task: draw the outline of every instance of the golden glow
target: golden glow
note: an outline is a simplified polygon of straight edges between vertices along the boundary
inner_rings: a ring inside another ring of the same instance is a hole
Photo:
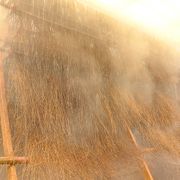
[[[155,33],[160,36],[176,43],[180,43],[180,1],[178,0],[88,0],[88,3],[92,4],[98,8],[100,8],[106,11],[117,18],[118,17],[137,24],[138,25],[144,28],[148,31]]]
[[[121,18],[121,20],[123,20],[127,22],[134,23],[148,31],[157,35],[162,38],[167,39],[172,42],[176,44],[176,46],[180,46],[180,0],[81,0],[81,1],[107,12],[116,18]],[[0,7],[0,36],[2,36],[2,31],[4,22],[3,21],[5,18],[5,9]]]
[[[7,31],[6,22],[5,24],[5,19],[7,15],[7,13],[6,9],[5,9],[0,6],[0,39],[4,39]],[[0,41],[0,45],[1,47],[1,43]]]

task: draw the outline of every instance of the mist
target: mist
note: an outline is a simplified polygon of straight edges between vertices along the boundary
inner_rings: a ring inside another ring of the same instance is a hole
[[[54,179],[143,179],[144,175],[141,160],[145,158],[154,179],[178,179],[179,175],[179,99],[179,86],[180,54],[172,44],[154,34],[147,32],[139,26],[124,20],[114,18],[109,14],[95,9],[80,1],[54,0],[50,1],[34,0],[26,2],[19,0],[12,0],[6,1],[0,0],[1,4],[9,8],[6,21],[8,29],[6,38],[4,38],[4,71],[6,87],[6,97],[8,105],[8,111],[11,128],[14,153],[18,156],[27,156],[31,162],[27,165],[17,165],[17,172],[19,179]],[[129,135],[129,128],[138,142],[138,148],[134,143]],[[154,149],[149,152],[145,152],[146,149]],[[4,168],[1,173],[6,173]]]

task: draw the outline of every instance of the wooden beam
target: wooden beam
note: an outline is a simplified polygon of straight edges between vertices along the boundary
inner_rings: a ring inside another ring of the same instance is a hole
[[[144,175],[145,180],[154,180],[154,179],[145,160],[142,158],[139,159],[140,167],[142,168]],[[135,138],[135,137],[132,132],[128,125],[126,124],[128,132],[133,144],[134,144],[137,149],[139,149],[139,146]],[[151,150],[153,150],[152,148]]]
[[[0,111],[1,127],[3,143],[3,147],[5,156],[12,157],[14,156],[13,148],[12,145],[11,134],[9,120],[7,106],[7,104],[5,92],[4,72],[3,71],[3,59],[1,51],[0,54]],[[13,165],[9,165],[7,169],[8,175],[8,180],[17,180],[17,178],[16,169],[14,165],[12,164]]]
[[[46,19],[45,18],[38,15],[36,15],[32,13],[22,9],[18,8],[17,7],[13,5],[9,5],[5,3],[1,2],[0,1],[0,6],[1,6],[8,9],[13,11],[20,15],[24,15],[22,17],[24,16],[29,17],[37,21],[37,22],[41,22],[45,23],[45,24],[53,27],[58,30],[61,29],[62,31],[62,29],[67,31],[77,33],[75,34],[80,34],[80,35],[88,37],[99,41],[104,42],[104,39],[103,38],[99,38],[95,35],[97,34],[93,34],[83,31],[81,31],[74,27],[71,27],[62,23],[53,22],[53,21]]]
[[[29,162],[28,158],[24,157],[0,157],[0,165],[9,164],[10,165],[21,164],[25,164],[29,163]]]

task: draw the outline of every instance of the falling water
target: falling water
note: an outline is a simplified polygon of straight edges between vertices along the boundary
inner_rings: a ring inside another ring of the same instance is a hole
[[[78,0],[27,0],[0,0],[1,4],[9,8],[9,14],[7,18],[9,31],[5,44],[8,50],[4,65],[7,101],[15,154],[19,156],[29,156],[30,164],[26,166],[21,165],[17,167],[18,177],[22,179],[45,179],[49,180],[68,179],[143,179],[143,174],[138,160],[145,156],[155,179],[172,177],[178,180],[179,170],[179,164],[174,159],[179,159],[179,96],[178,92],[179,86],[179,56],[169,44],[145,32],[133,25],[118,21],[107,14],[94,9]],[[129,136],[127,126],[131,129],[141,148],[137,149]],[[144,148],[154,148],[147,156]],[[168,172],[169,177],[160,174],[162,169]],[[168,171],[168,167],[173,168],[173,173]]]

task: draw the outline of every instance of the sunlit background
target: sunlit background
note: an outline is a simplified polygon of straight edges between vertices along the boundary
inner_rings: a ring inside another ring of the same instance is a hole
[[[6,9],[5,9],[0,6],[0,40],[2,39],[5,37],[6,31],[6,22],[5,24],[7,12]],[[3,42],[0,41],[0,45],[1,47],[1,43]]]
[[[180,0],[78,0],[89,5],[93,7],[105,12],[108,13],[115,18],[118,18],[127,22],[133,23],[139,26],[148,32],[153,33],[161,38],[165,39],[174,44],[176,48],[180,50],[179,46],[180,44]],[[2,33],[4,28],[3,25],[3,21],[5,14],[5,10],[0,7],[0,37],[2,37]]]
[[[179,46],[180,44],[180,1],[178,0],[84,0],[88,3],[89,3],[95,7],[107,12],[116,18],[118,18],[122,19],[131,23],[135,23],[136,24],[150,33],[153,33],[161,38],[165,39],[172,43],[180,50]]]

